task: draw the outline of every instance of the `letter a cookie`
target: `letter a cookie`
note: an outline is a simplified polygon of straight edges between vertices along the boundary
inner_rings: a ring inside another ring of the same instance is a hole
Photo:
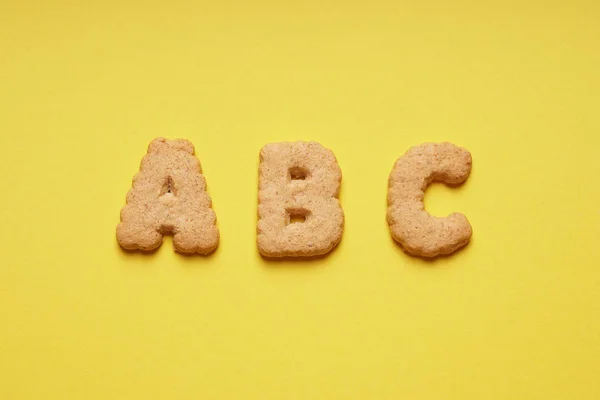
[[[162,138],[157,138],[150,143],[146,156],[142,160],[140,170],[133,180],[132,189],[128,192],[125,205],[121,211],[121,221],[117,227],[117,240],[124,249],[153,250],[161,245],[164,234],[172,234],[174,247],[178,252],[208,254],[218,246],[219,235],[216,225],[216,216],[212,208],[211,198],[206,191],[206,182],[201,170],[201,166],[194,154],[194,146],[187,140],[169,140]]]

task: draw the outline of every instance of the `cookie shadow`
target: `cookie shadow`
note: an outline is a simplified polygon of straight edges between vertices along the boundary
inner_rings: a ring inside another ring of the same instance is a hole
[[[173,249],[174,253],[175,253],[179,256],[178,258],[184,262],[186,267],[192,267],[206,260],[207,261],[212,259],[216,254],[221,246],[220,247],[220,243],[216,248],[205,254],[197,253],[183,253]]]
[[[287,256],[283,257],[269,257],[264,255],[257,251],[263,262],[262,265],[267,268],[278,269],[294,268],[303,269],[308,269],[321,268],[326,266],[327,260],[328,258],[333,256],[339,249],[341,242],[328,252],[321,255],[311,256],[291,257]]]
[[[126,256],[127,257],[150,257],[156,254],[162,246],[159,246],[158,248],[151,250],[143,250],[137,249],[133,250],[129,249],[126,249],[121,246],[120,246],[118,242],[115,242],[115,246],[120,250],[121,254]]]
[[[436,180],[432,182],[429,186],[434,185],[432,184],[442,185],[446,186],[452,189],[457,189],[468,186],[468,179],[464,181],[459,183],[450,183],[440,180]]]
[[[399,253],[411,259],[417,260],[418,263],[424,266],[433,268],[438,267],[442,265],[448,265],[451,258],[455,257],[462,253],[471,245],[471,240],[465,245],[459,248],[453,252],[448,254],[440,254],[436,256],[432,257],[426,257],[418,255],[412,255],[405,251],[402,245],[390,236],[390,240],[394,243],[394,247],[397,253]]]
[[[204,254],[198,253],[184,253],[177,250],[173,247],[172,243],[172,239],[167,236],[161,245],[154,249],[150,250],[144,250],[138,249],[132,250],[123,248],[117,241],[114,245],[119,248],[121,253],[127,257],[151,257],[155,255],[159,252],[161,248],[166,247],[171,248],[173,252],[185,260],[196,260],[207,259],[211,258],[219,251],[220,245],[215,248],[208,253]]]

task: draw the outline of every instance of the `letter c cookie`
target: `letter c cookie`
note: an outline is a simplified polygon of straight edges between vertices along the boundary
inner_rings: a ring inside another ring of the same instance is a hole
[[[392,236],[408,254],[429,257],[451,253],[468,243],[472,234],[471,224],[463,214],[453,213],[444,218],[432,216],[424,208],[423,200],[426,188],[432,181],[439,181],[451,184],[458,184],[466,180],[470,174],[472,162],[471,154],[466,149],[458,147],[450,143],[426,143],[411,148],[397,160],[389,177],[387,218]]]

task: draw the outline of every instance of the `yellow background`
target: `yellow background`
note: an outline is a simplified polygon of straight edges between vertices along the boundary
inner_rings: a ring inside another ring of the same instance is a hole
[[[0,7],[0,246],[0,399],[600,399],[600,4],[596,1],[269,1],[234,2],[128,1],[2,1]],[[327,258],[312,261],[266,262],[257,254],[255,242],[258,149],[267,142],[299,139],[319,141],[334,151],[344,174],[341,199],[346,215],[346,229],[340,247]],[[157,136],[189,138],[195,145],[207,178],[221,234],[220,248],[212,257],[185,257],[174,253],[170,237],[152,256],[121,252],[114,237],[119,211],[149,142]],[[471,245],[455,255],[430,262],[407,256],[391,240],[385,219],[387,179],[395,160],[413,144],[446,140],[469,149],[475,162],[467,184],[456,190],[437,183],[427,192],[426,205],[436,216],[464,211],[475,230]]]

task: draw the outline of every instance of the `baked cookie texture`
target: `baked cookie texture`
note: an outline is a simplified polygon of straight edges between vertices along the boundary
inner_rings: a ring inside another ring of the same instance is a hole
[[[444,218],[432,216],[424,208],[423,200],[426,188],[432,181],[439,181],[453,185],[461,183],[467,179],[471,171],[472,159],[470,152],[445,141],[444,143],[425,143],[411,148],[397,160],[389,177],[387,218],[392,236],[408,254],[426,257],[432,257],[442,254],[449,254],[468,243],[472,235],[471,225],[463,214],[453,213]]]
[[[212,208],[212,201],[206,190],[206,181],[202,173],[200,162],[194,155],[194,145],[185,139],[171,140],[157,138],[152,141],[141,163],[140,170],[133,179],[133,184],[126,198],[126,204],[121,211],[121,221],[117,227],[117,240],[124,249],[149,251],[160,247],[164,234],[172,234],[174,247],[178,252],[208,254],[218,246],[219,234],[216,224],[216,216]]]
[[[344,224],[344,214],[338,198],[342,176],[341,170],[333,152],[316,142],[283,142],[267,144],[260,150],[257,239],[257,246],[260,253],[267,257],[304,257],[322,255],[332,250],[341,240]]]

